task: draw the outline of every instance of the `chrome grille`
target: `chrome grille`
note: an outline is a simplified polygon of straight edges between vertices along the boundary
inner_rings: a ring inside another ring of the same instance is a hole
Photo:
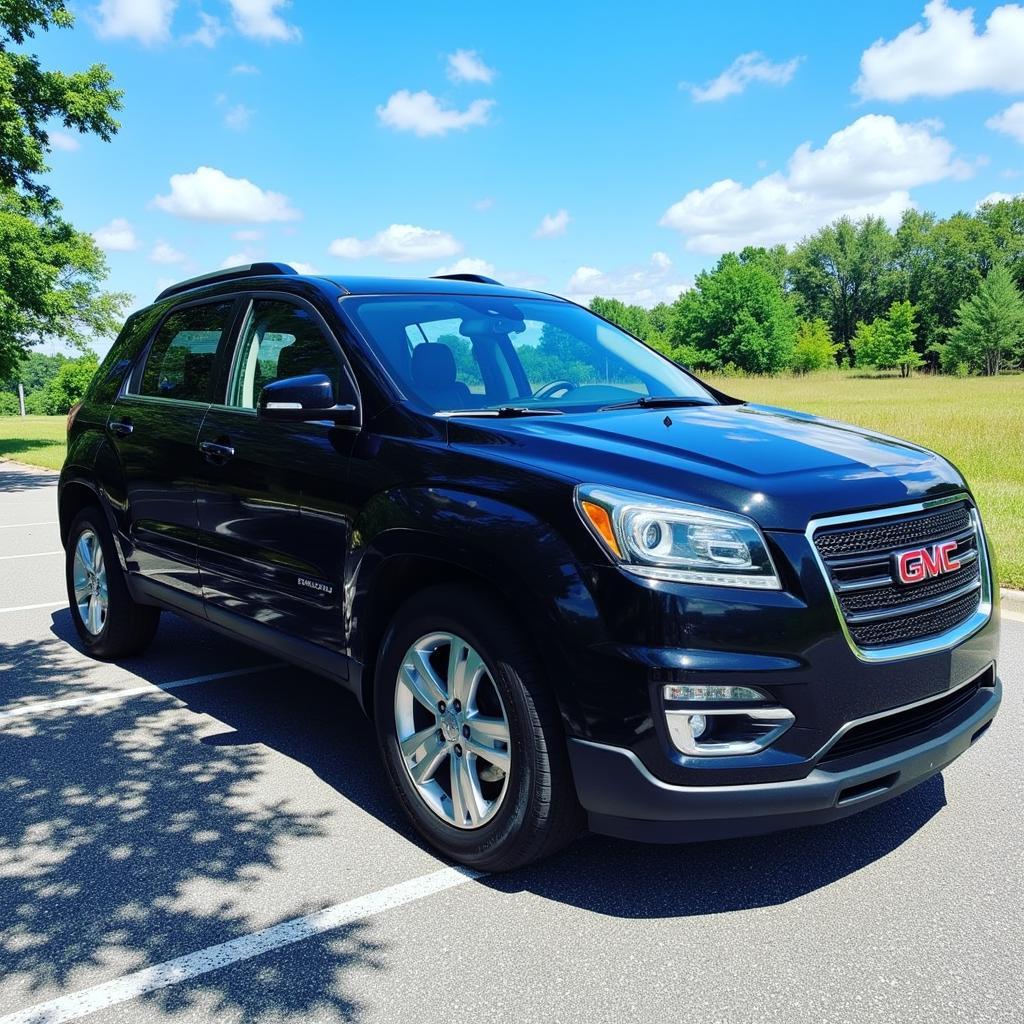
[[[987,620],[990,611],[988,569],[977,512],[965,497],[928,507],[919,505],[856,517],[834,517],[810,524],[808,535],[826,577],[849,641],[857,653],[869,660],[879,660],[956,642]],[[913,584],[903,584],[896,573],[896,556],[909,549],[929,548],[941,542],[956,542],[952,555],[961,563],[957,569]]]

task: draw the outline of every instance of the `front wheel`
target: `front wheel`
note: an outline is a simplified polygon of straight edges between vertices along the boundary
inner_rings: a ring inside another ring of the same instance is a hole
[[[376,674],[375,711],[377,730],[389,776],[400,802],[422,836],[449,857],[480,870],[508,870],[547,856],[570,841],[579,829],[580,818],[558,713],[537,663],[517,626],[489,596],[469,587],[443,585],[420,593],[398,612],[385,638]]]

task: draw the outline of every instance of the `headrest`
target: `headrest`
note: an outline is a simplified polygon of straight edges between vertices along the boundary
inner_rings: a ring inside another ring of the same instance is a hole
[[[428,389],[447,387],[455,383],[457,378],[456,364],[453,353],[445,344],[436,342],[417,345],[412,351],[412,378],[418,386]]]
[[[324,345],[315,341],[309,341],[305,339],[299,339],[281,349],[278,358],[276,375],[278,379],[300,376],[313,372],[329,372],[329,368],[324,366],[325,358]]]

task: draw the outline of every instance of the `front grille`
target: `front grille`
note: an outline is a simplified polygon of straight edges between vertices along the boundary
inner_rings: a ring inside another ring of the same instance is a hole
[[[927,730],[953,715],[971,701],[982,685],[986,684],[988,674],[956,690],[923,704],[856,725],[843,734],[821,759],[823,764],[913,736]]]
[[[966,499],[934,509],[900,513],[869,520],[830,524],[812,529],[812,538],[853,645],[864,651],[894,647],[942,636],[970,619],[980,608],[987,570],[973,510]],[[897,577],[895,565],[898,553],[917,548],[931,549],[938,542],[956,542],[952,555],[961,563],[958,569],[911,584],[903,584]]]

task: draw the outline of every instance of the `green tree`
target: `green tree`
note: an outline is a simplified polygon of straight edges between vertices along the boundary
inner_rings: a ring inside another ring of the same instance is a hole
[[[71,27],[75,18],[63,0],[1,0],[0,5],[0,186],[33,196],[46,206],[51,200],[49,189],[36,178],[47,169],[46,158],[50,145],[46,124],[54,119],[60,121],[65,127],[109,141],[119,126],[112,114],[121,107],[122,93],[112,87],[112,77],[106,66],[95,64],[85,71],[70,74],[42,69],[36,55],[11,50],[12,43],[20,47],[39,30]]]
[[[819,317],[809,321],[801,319],[798,323],[791,366],[795,373],[804,373],[829,368],[835,368],[837,354],[842,347],[833,341],[825,321]]]
[[[19,382],[23,385],[26,394],[43,389],[56,374],[60,366],[68,358],[62,354],[50,355],[39,352],[30,352],[27,357],[16,366],[12,374],[0,383],[0,390],[17,394]]]
[[[648,312],[643,306],[626,304],[617,299],[612,299],[596,296],[591,300],[589,308],[594,312],[615,324],[635,337],[645,340],[650,336],[652,329]]]
[[[98,359],[95,354],[89,353],[78,358],[64,362],[55,376],[49,383],[44,392],[47,415],[67,414],[71,407],[82,399],[88,386],[98,367]]]
[[[916,328],[916,311],[911,303],[906,300],[892,303],[885,317],[881,317],[869,324],[862,321],[858,323],[853,345],[858,365],[869,365],[881,370],[899,369],[901,376],[906,377],[924,361],[915,348]]]
[[[723,368],[730,365],[751,373],[775,373],[789,365],[796,333],[796,316],[792,305],[772,271],[756,259],[744,261],[736,254],[728,253],[721,258],[713,271],[699,273],[693,289],[683,294],[674,304],[669,338],[673,358],[684,365],[700,368]]]
[[[859,321],[869,322],[883,313],[899,290],[900,282],[893,263],[894,240],[883,220],[876,217],[868,217],[856,223],[846,217],[820,230],[797,246],[791,256],[789,277],[794,291],[799,297],[800,313],[810,318],[821,316],[828,323],[833,338],[841,344],[848,355],[852,355],[852,340]]]
[[[42,70],[38,57],[10,47],[21,47],[39,30],[70,27],[74,19],[61,0],[0,0],[0,379],[9,378],[32,344],[53,337],[83,347],[91,337],[111,334],[115,329],[127,296],[102,293],[99,285],[106,275],[106,262],[90,235],[78,232],[59,216],[60,205],[37,176],[47,170],[46,159],[51,143],[45,126],[54,119],[71,129],[109,139],[118,126],[112,115],[121,106],[121,93],[112,88],[110,73],[99,64],[76,74]]]
[[[1009,271],[1004,265],[998,265],[988,274],[975,295],[961,303],[957,311],[956,323],[949,334],[949,341],[940,349],[943,369],[955,371],[960,364],[989,376],[998,374],[1006,361],[1019,355],[1024,334],[1024,300]]]
[[[20,414],[20,408],[18,398],[7,390],[0,393],[0,416],[16,416]]]

